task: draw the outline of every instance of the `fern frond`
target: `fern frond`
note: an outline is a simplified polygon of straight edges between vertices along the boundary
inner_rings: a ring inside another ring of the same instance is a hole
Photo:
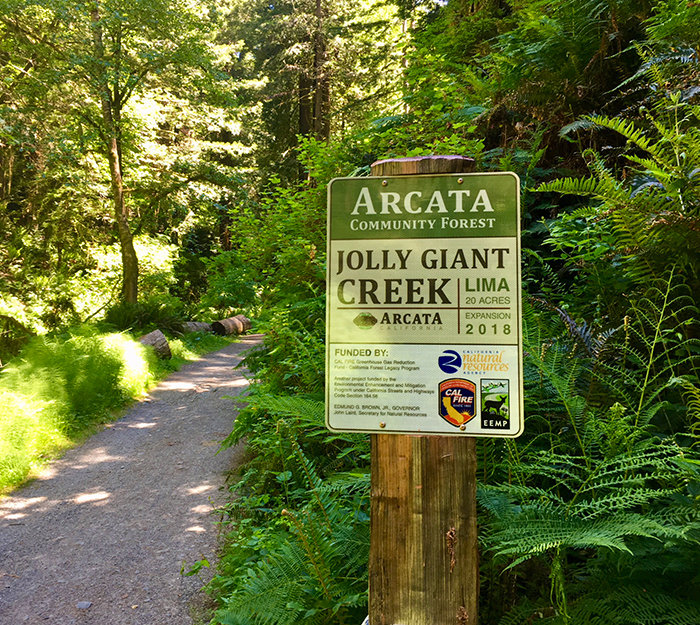
[[[575,132],[597,130],[602,128],[589,119],[583,119],[575,120],[575,121],[564,126],[559,130],[558,135],[559,137],[564,138]]]
[[[325,406],[324,402],[315,401],[295,396],[275,396],[266,394],[264,397],[264,405],[270,412],[281,416],[296,417],[310,425],[320,427],[325,427]]]
[[[594,335],[595,331],[586,321],[579,323],[563,309],[541,298],[531,296],[529,301],[538,304],[546,309],[556,313],[575,342],[583,347],[589,356],[594,356],[598,354],[603,346],[605,341],[604,335],[600,333],[596,336]]]
[[[700,389],[689,380],[682,378],[673,379],[671,383],[678,383],[683,389],[683,394],[687,407],[688,415],[692,421],[691,426],[691,430],[696,437],[700,429]]]
[[[217,612],[217,619],[225,625],[239,623],[261,625],[281,625],[295,620],[302,612],[304,599],[305,563],[303,552],[295,545],[285,545],[278,555],[273,555],[267,560],[248,570],[244,589],[225,600],[225,607]]]
[[[611,118],[601,115],[593,115],[584,117],[592,123],[600,127],[607,128],[616,132],[622,135],[630,142],[636,145],[640,148],[656,156],[657,152],[655,148],[655,144],[645,135],[644,131],[636,127],[633,121],[616,118]]]
[[[299,464],[306,478],[306,485],[308,489],[313,495],[318,505],[318,508],[326,522],[329,530],[333,527],[329,514],[329,510],[334,507],[336,503],[332,498],[325,496],[326,492],[322,487],[322,482],[315,470],[312,464],[307,458],[296,441],[292,441],[292,448]],[[291,518],[295,519],[293,514]]]
[[[569,177],[541,184],[536,188],[536,192],[554,192],[566,195],[571,195],[588,196],[601,199],[615,199],[624,196],[624,192],[621,184],[609,179],[583,178],[573,178]]]
[[[509,521],[509,527],[493,531],[489,537],[489,546],[497,556],[507,556],[514,559],[511,567],[536,555],[560,548],[588,549],[593,548],[603,548],[632,553],[624,540],[629,537],[637,536],[656,538],[658,534],[664,534],[662,526],[639,515],[625,515],[596,520],[592,522],[573,517],[561,517],[550,512],[526,511]]]
[[[589,520],[601,518],[606,518],[610,514],[626,510],[631,510],[658,500],[663,497],[672,495],[678,491],[669,489],[638,488],[620,493],[612,493],[605,496],[595,498],[589,502],[576,504],[572,509],[572,513],[584,520]]]
[[[532,622],[533,616],[537,611],[537,607],[530,604],[531,603],[526,600],[515,606],[498,622],[498,625],[521,625],[524,623]]]
[[[506,487],[502,486],[487,487],[483,486],[477,491],[480,504],[500,521],[509,518],[527,506],[513,503],[517,501],[529,502],[528,506],[534,505],[543,509],[559,505],[564,506],[567,502],[551,490],[537,487],[513,484]]]
[[[696,625],[700,620],[700,603],[695,599],[679,599],[653,587],[656,585],[652,582],[645,585],[631,586],[589,594],[576,603],[571,614],[574,623],[607,623],[623,625],[634,623],[642,625]]]

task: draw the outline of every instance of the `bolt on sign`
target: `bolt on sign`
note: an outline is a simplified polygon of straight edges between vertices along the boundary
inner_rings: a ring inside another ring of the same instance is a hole
[[[404,176],[376,178],[338,178],[329,184],[327,283],[326,420],[330,430],[424,434],[514,437],[522,432],[523,415],[520,263],[519,178],[513,173]]]

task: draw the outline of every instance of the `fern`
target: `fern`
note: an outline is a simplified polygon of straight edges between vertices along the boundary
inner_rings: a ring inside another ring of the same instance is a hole
[[[698,439],[700,432],[700,388],[687,379],[678,378],[671,380],[671,383],[677,383],[682,387],[684,396],[688,410],[688,414],[691,420],[690,429],[694,436]]]
[[[271,413],[282,416],[296,417],[300,421],[302,425],[309,427],[324,427],[325,423],[325,406],[323,402],[311,400],[296,396],[284,397],[286,396],[265,395],[264,402],[266,407]]]
[[[217,613],[218,622],[224,625],[281,625],[293,622],[317,625],[329,623],[348,624],[361,621],[360,614],[366,612],[367,594],[367,565],[369,546],[368,516],[360,511],[369,498],[369,482],[366,475],[341,476],[342,485],[324,482],[319,476],[315,466],[295,441],[291,443],[296,472],[302,476],[303,486],[311,494],[308,503],[299,510],[284,509],[280,512],[290,531],[286,540],[253,567],[247,567],[234,592],[223,598],[224,606]]]
[[[700,592],[692,573],[700,555],[700,455],[678,444],[673,437],[659,437],[659,419],[672,408],[671,400],[682,387],[692,404],[700,394],[691,382],[698,351],[695,339],[683,337],[684,325],[696,315],[694,302],[677,276],[672,273],[648,286],[646,296],[635,301],[623,324],[608,336],[603,349],[595,351],[590,325],[575,320],[568,312],[539,299],[524,303],[524,326],[527,439],[503,442],[504,453],[494,473],[502,478],[481,484],[478,493],[479,505],[486,514],[481,541],[505,575],[523,576],[522,569],[534,561],[547,568],[551,591],[548,601],[523,607],[551,623],[691,623],[698,607],[679,609],[678,596]],[[659,605],[675,606],[663,619],[650,603],[648,621],[635,621],[626,605],[605,601],[607,591],[614,595],[617,587],[607,588],[605,579],[626,580],[630,593],[642,592],[645,571],[658,581]],[[591,403],[591,388],[609,389],[604,402]],[[515,611],[501,622],[527,622],[516,620]]]
[[[638,285],[662,277],[674,262],[679,272],[693,278],[695,286],[700,286],[700,277],[697,272],[700,259],[700,224],[696,224],[700,211],[700,132],[697,126],[700,119],[700,107],[686,105],[678,91],[661,100],[642,122],[593,114],[568,127],[567,132],[583,129],[612,131],[628,141],[625,156],[635,170],[628,178],[632,184],[620,181],[605,163],[601,155],[591,150],[584,152],[592,175],[584,178],[564,178],[540,185],[538,191],[583,196],[591,199],[591,205],[574,213],[569,219],[584,219],[595,226],[600,236],[611,236],[611,252],[624,259],[623,269],[631,280]],[[599,258],[588,253],[585,246],[576,246],[571,237],[581,237],[578,232],[559,225],[550,240],[561,249],[568,245],[578,251],[570,257],[570,262],[593,270]]]
[[[574,339],[576,346],[582,346],[588,357],[595,358],[601,353],[610,337],[614,334],[615,329],[595,334],[596,330],[585,321],[581,322],[577,322],[566,310],[540,298],[533,297],[529,300],[539,305],[544,308],[553,312],[560,318],[571,337]]]
[[[666,279],[651,285],[646,295],[633,306],[631,320],[625,323],[624,332],[626,339],[619,352],[620,356],[617,361],[601,362],[599,369],[595,373],[601,381],[615,379],[615,384],[608,384],[611,392],[624,405],[634,410],[636,424],[642,427],[647,426],[666,407],[662,399],[674,386],[681,375],[698,376],[700,342],[694,338],[684,338],[689,324],[693,324],[697,313],[697,309],[685,286],[671,273]]]
[[[603,593],[595,593],[587,596],[576,605],[575,611],[572,615],[572,623],[596,625],[626,625],[630,623],[649,625],[696,625],[700,620],[700,603],[694,596],[681,599],[670,595],[661,589],[655,588],[656,584],[650,580],[648,584],[631,585],[613,590],[609,589]]]
[[[635,569],[650,568],[656,558],[665,557],[675,546],[700,553],[700,507],[686,496],[689,484],[698,482],[693,463],[700,462],[700,457],[682,450],[670,442],[656,443],[632,424],[629,417],[625,420],[630,431],[626,439],[635,449],[618,448],[619,453],[607,458],[605,441],[595,449],[589,445],[586,458],[543,450],[526,453],[511,470],[519,473],[512,484],[480,487],[478,494],[479,503],[492,517],[488,529],[482,537],[483,544],[498,558],[507,558],[507,569],[517,568],[531,558],[551,556],[551,568],[552,590],[564,622],[589,622],[578,618],[578,602],[567,598],[565,574],[567,555],[582,551],[598,553],[597,558],[588,557],[591,572],[605,570],[609,565]],[[617,614],[613,605],[607,605],[610,622],[631,623],[624,614]],[[590,578],[582,588],[593,594],[600,591]],[[639,551],[640,541],[652,541],[656,550]],[[658,573],[661,578],[673,578],[674,573],[666,568]],[[591,440],[590,433],[586,430],[584,440]],[[597,423],[601,420],[588,419],[587,424]],[[586,602],[592,596],[584,592]]]

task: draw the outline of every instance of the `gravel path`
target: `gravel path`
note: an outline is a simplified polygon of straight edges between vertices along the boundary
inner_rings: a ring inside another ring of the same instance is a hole
[[[221,440],[229,433],[235,414],[235,403],[222,397],[241,394],[248,385],[242,373],[231,369],[241,361],[243,351],[261,342],[259,336],[249,336],[184,368],[167,379],[144,400],[133,407],[125,417],[106,428],[50,466],[39,479],[0,502],[0,625],[44,624],[147,625],[192,625],[189,602],[198,595],[201,584],[196,578],[179,575],[183,562],[189,565],[204,557],[211,561],[217,542],[216,516],[210,513],[221,496],[226,471],[240,460],[241,449],[230,449],[216,455]]]

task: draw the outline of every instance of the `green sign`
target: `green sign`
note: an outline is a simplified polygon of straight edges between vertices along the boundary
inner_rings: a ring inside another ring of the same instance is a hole
[[[335,179],[329,186],[327,285],[327,425],[332,430],[517,437],[522,432],[522,399],[519,180],[513,173]]]

